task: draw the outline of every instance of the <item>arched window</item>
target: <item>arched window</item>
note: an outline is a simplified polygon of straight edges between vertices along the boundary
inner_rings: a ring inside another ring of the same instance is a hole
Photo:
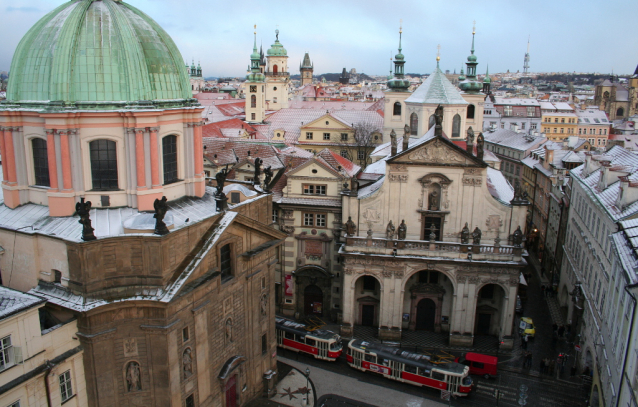
[[[417,135],[418,123],[418,116],[416,113],[412,113],[410,117],[410,123],[411,135]]]
[[[220,266],[221,280],[225,280],[233,276],[232,269],[231,246],[231,244],[227,244],[222,246],[220,250]]]
[[[274,74],[277,74],[278,72],[278,67],[275,63],[273,66],[272,72],[273,71]]]
[[[617,109],[616,116],[618,116],[622,117],[624,114],[624,109],[621,107]]]
[[[436,122],[435,116],[434,114],[430,116],[428,124],[428,131],[431,127],[435,126]]]
[[[93,190],[118,190],[117,156],[116,149],[116,142],[109,140],[102,139],[89,142],[90,153],[92,184]]]
[[[467,109],[467,113],[466,118],[470,119],[474,119],[475,115],[475,106],[471,104],[470,104]]]
[[[162,138],[163,171],[164,177],[164,184],[169,184],[174,182],[178,180],[177,173],[177,137],[174,135],[170,135]]]
[[[402,115],[401,114],[401,106],[400,102],[395,102],[393,110],[393,115],[398,116]]]
[[[452,134],[452,138],[456,138],[460,137],[461,118],[459,114],[456,114],[453,119]]]
[[[35,179],[35,185],[49,187],[50,185],[48,162],[48,158],[47,143],[45,139],[35,138],[32,141],[33,162]]]
[[[256,95],[251,95],[251,108],[256,108]]]

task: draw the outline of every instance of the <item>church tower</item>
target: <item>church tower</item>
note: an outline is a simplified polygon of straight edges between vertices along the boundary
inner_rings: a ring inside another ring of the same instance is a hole
[[[313,65],[310,60],[308,53],[306,51],[303,61],[300,65],[301,81],[302,81],[301,85],[304,86],[308,84],[312,84],[313,78]]]
[[[394,61],[394,76],[389,79],[387,83],[388,90],[385,92],[384,121],[384,136],[388,137],[393,129],[396,134],[401,134],[407,121],[406,116],[406,107],[404,102],[410,95],[409,90],[410,82],[404,78],[404,68],[405,60],[402,51],[401,38],[402,40],[402,27],[400,27],[399,34],[400,34],[398,52],[395,56]]]
[[[267,110],[279,110],[283,108],[288,108],[289,104],[289,90],[290,76],[288,71],[287,60],[288,60],[287,51],[279,41],[279,29],[275,30],[276,36],[276,41],[267,52],[267,68],[265,72],[266,82],[266,106]]]
[[[462,91],[462,96],[464,100],[468,102],[465,121],[464,131],[462,135],[466,133],[469,128],[476,129],[481,129],[483,125],[483,111],[485,96],[481,91],[484,87],[484,84],[480,82],[477,77],[477,56],[474,55],[475,25],[473,27],[471,53],[467,58],[466,67],[466,76],[464,80],[460,81],[459,86]]]
[[[257,49],[256,42],[256,24],[255,27],[254,37],[255,36],[253,52],[250,57],[251,61],[251,71],[246,78],[246,103],[245,107],[246,119],[247,123],[262,123],[265,116],[265,78],[260,69],[260,55]]]

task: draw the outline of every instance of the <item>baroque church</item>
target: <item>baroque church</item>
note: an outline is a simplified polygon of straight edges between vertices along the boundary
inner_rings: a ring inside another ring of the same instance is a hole
[[[193,94],[180,52],[168,34],[146,14],[119,0],[83,0],[66,3],[46,15],[25,34],[13,57],[6,101],[0,103],[0,152],[2,156],[2,200],[0,204],[0,271],[3,284],[46,300],[48,312],[63,321],[77,320],[77,332],[66,332],[83,350],[83,367],[66,374],[59,365],[28,366],[28,377],[63,377],[71,390],[85,388],[89,406],[237,406],[272,390],[276,369],[274,274],[278,248],[286,234],[271,228],[272,196],[252,190],[251,199],[229,204],[224,195],[236,187],[219,178],[217,189],[204,185],[201,107]],[[10,384],[11,401],[27,405],[37,394],[19,380]],[[271,73],[285,73],[285,51],[272,53]],[[25,362],[34,356],[29,346],[21,352]],[[9,337],[18,341],[19,332],[8,332]],[[76,397],[68,405],[79,405]]]
[[[472,346],[475,335],[490,335],[499,337],[503,349],[512,347],[515,303],[521,271],[526,264],[522,243],[528,202],[523,198],[520,186],[512,187],[500,171],[488,166],[482,134],[477,133],[482,124],[483,84],[477,81],[473,34],[471,53],[467,60],[467,74],[460,77],[460,91],[449,81],[439,67],[439,55],[435,71],[410,95],[404,75],[405,59],[400,46],[396,56],[394,77],[389,80],[385,103],[385,131],[391,141],[379,146],[371,155],[379,158],[359,175],[358,179],[372,179],[378,174],[375,182],[342,193],[342,217],[344,221],[345,243],[340,250],[343,260],[343,313],[341,335],[348,337],[353,335],[355,325],[375,326],[381,340],[401,340],[403,330],[420,330],[449,334],[449,345]]]

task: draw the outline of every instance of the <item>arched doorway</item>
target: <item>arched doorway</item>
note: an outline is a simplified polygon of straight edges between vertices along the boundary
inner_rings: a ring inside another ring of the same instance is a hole
[[[381,290],[379,281],[373,276],[369,275],[365,275],[358,278],[355,282],[355,291],[356,295],[355,310],[357,316],[356,323],[363,326],[371,326],[375,327],[379,325],[379,320],[380,300]]]
[[[418,302],[416,309],[417,314],[416,317],[416,324],[415,329],[420,330],[435,331],[436,311],[436,305],[434,301],[430,298],[424,298]]]
[[[278,73],[278,67],[275,63],[273,66],[273,73],[276,74]]]
[[[501,322],[504,311],[505,291],[499,284],[486,284],[479,290],[477,298],[474,331],[475,335],[485,335],[500,336]]]
[[[421,270],[412,275],[406,282],[405,289],[406,294],[410,294],[404,298],[403,311],[403,327],[412,330],[423,330],[437,332],[448,332],[449,328],[452,305],[451,295],[446,295],[453,292],[453,286],[450,280],[441,272],[434,270]]]
[[[313,284],[306,287],[304,291],[304,311],[305,315],[310,315],[323,316],[323,291],[318,286]]]
[[[299,317],[314,315],[328,317],[336,321],[336,310],[332,308],[332,295],[331,297],[333,275],[322,267],[313,265],[307,265],[301,267],[293,272],[294,277],[295,297],[295,314]]]

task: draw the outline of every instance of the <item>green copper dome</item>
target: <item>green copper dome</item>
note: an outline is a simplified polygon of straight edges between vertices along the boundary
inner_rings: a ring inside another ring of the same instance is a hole
[[[156,106],[180,106],[193,104],[190,84],[181,54],[170,37],[158,24],[145,14],[128,4],[114,0],[72,0],[60,6],[46,15],[32,27],[22,39],[15,52],[11,66],[11,73],[7,91],[7,103],[40,104],[54,101],[76,106],[100,108],[119,108],[131,102],[150,101]]]
[[[276,32],[276,40],[274,44],[272,44],[270,49],[268,49],[267,54],[269,56],[287,56],[287,52],[285,48],[283,46],[278,39],[279,31],[278,29],[274,32]]]

